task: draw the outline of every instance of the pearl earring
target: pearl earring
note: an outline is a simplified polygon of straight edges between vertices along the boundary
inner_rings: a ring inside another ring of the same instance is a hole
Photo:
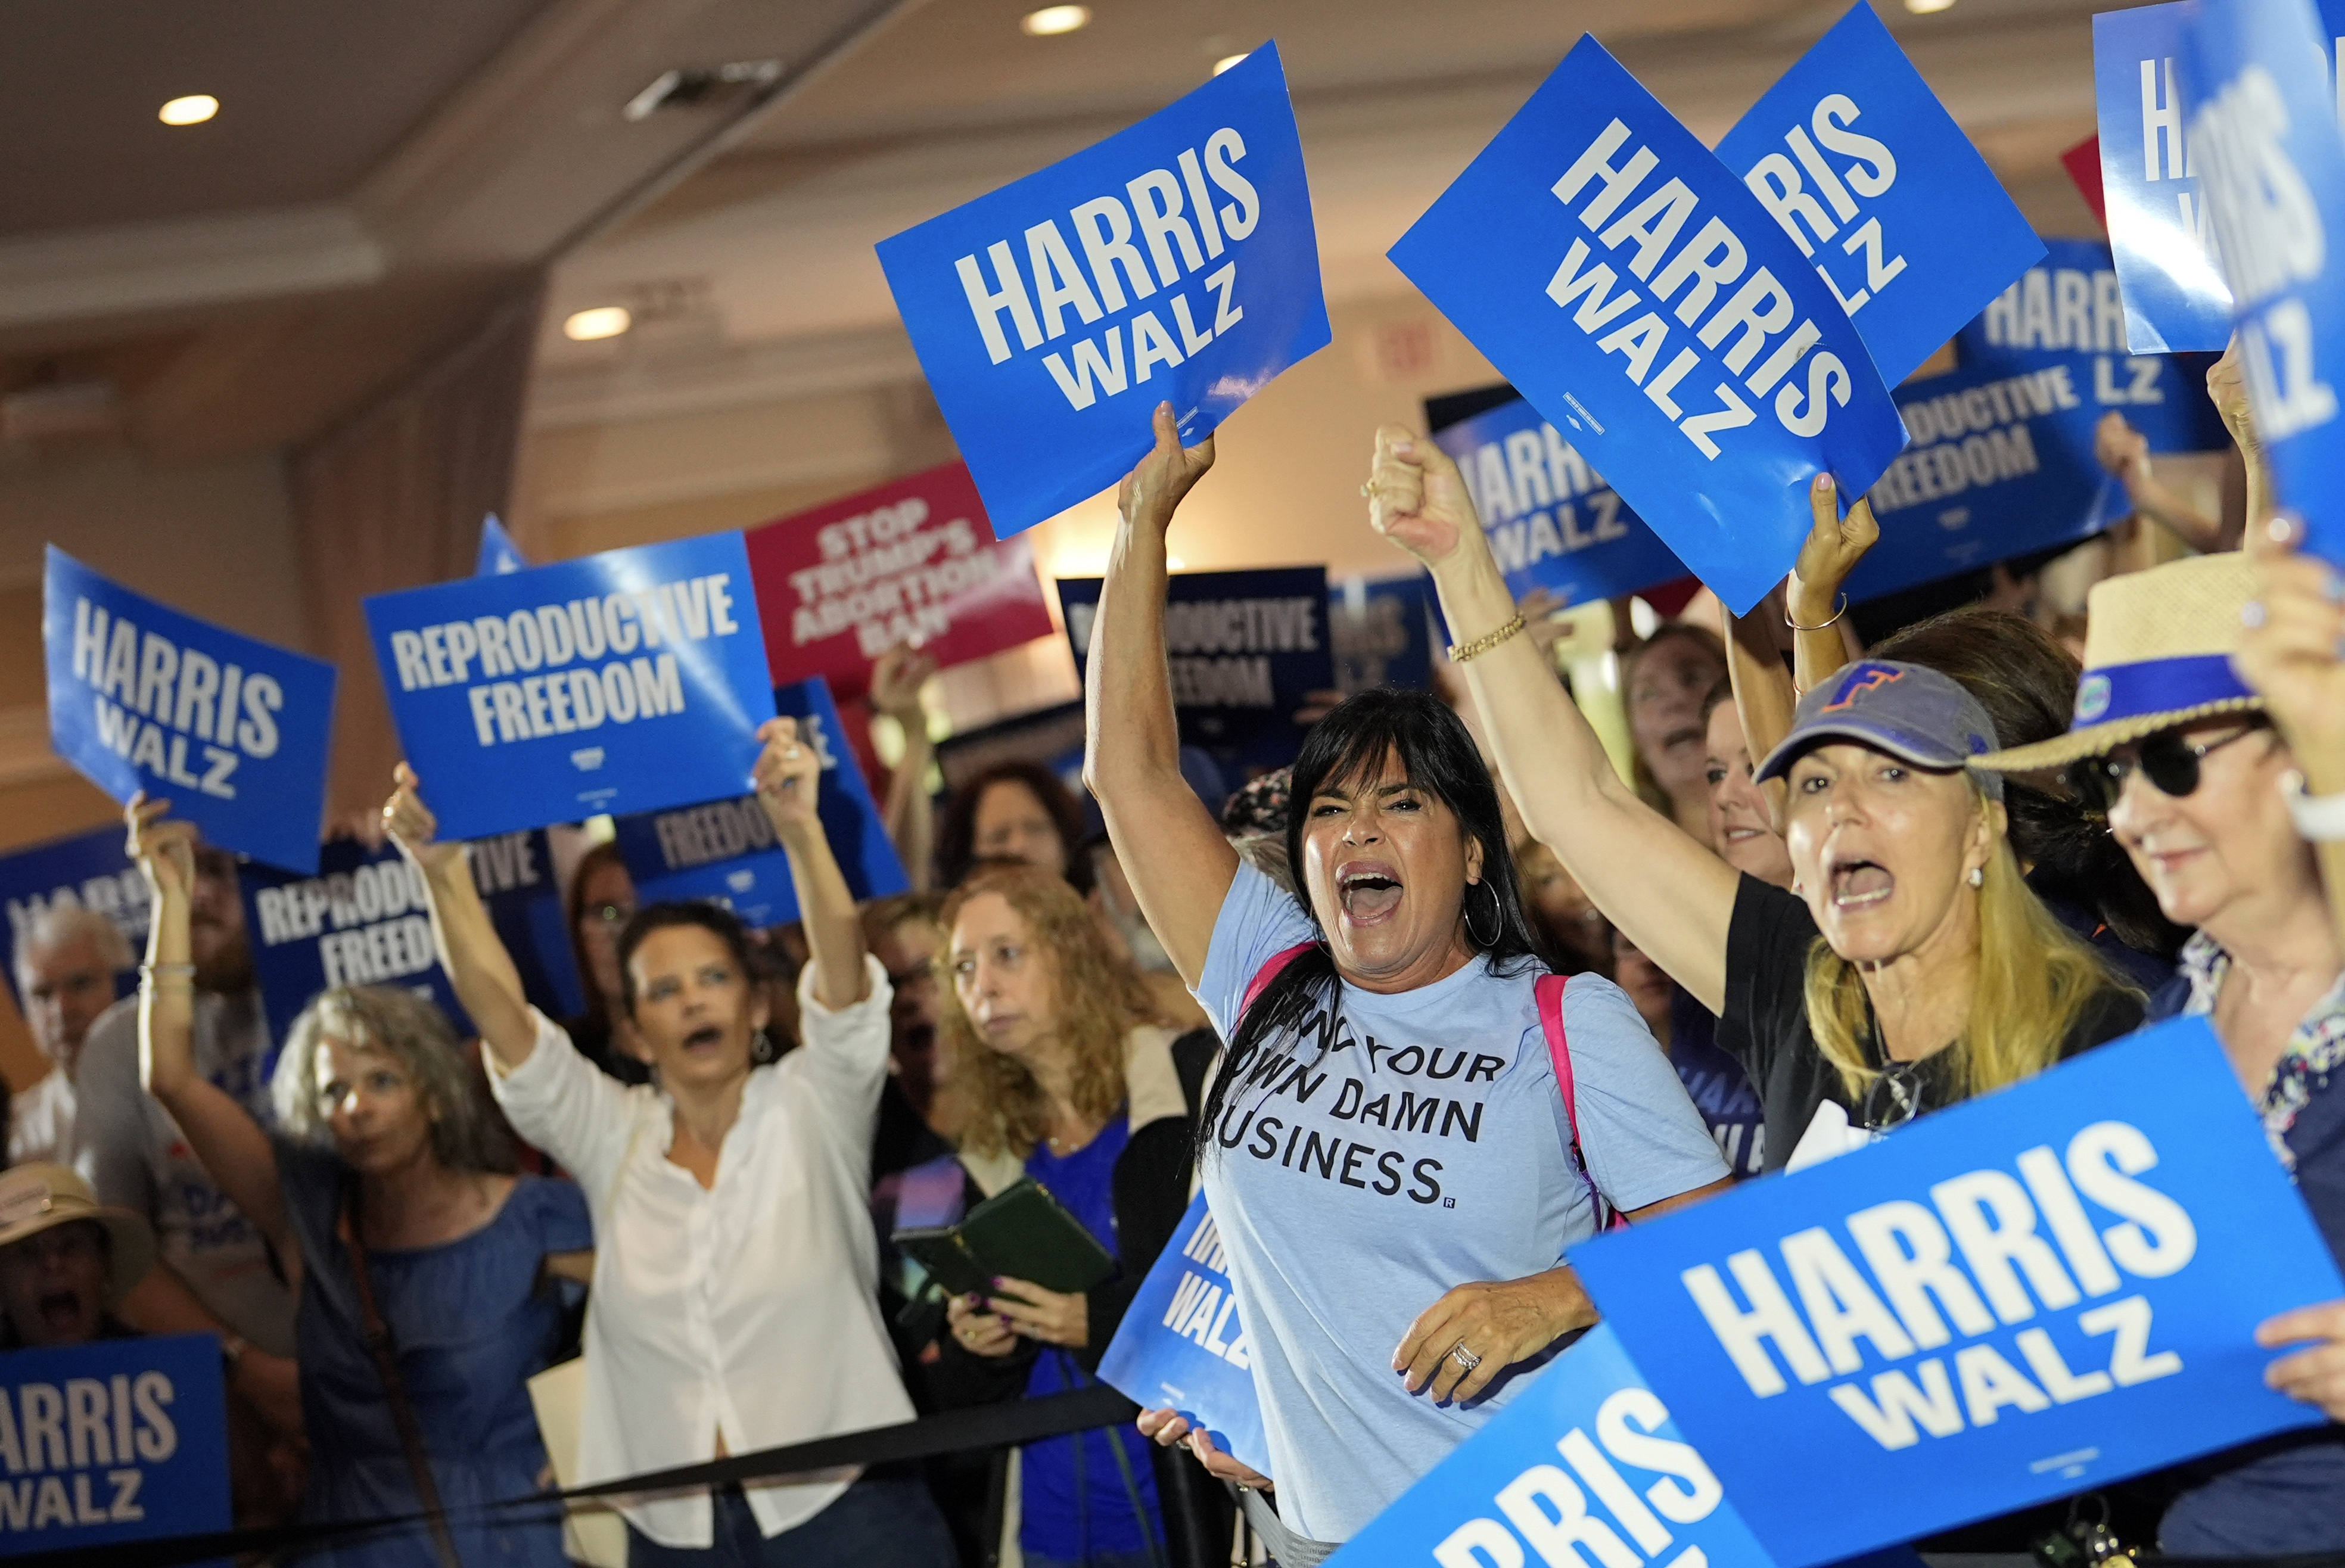
[[[1982,867],[1973,867],[1968,874],[1968,884],[1974,888],[1983,886],[1984,875],[1984,871]]]

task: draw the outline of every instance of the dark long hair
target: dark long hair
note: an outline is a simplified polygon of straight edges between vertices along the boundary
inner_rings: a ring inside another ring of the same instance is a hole
[[[1902,630],[1872,647],[1867,656],[1925,665],[1955,680],[1984,706],[2005,749],[2031,744],[2067,732],[2081,670],[2072,656],[2035,622],[2018,615],[1974,606],[1947,612]],[[2126,946],[2172,962],[2188,933],[2167,920],[2130,858],[2108,830],[2108,823],[2071,794],[2041,789],[2020,774],[2005,774],[2005,794],[2009,842],[2028,870],[2028,885],[2041,896],[2090,910]]]
[[[1466,921],[1467,939],[1497,975],[1509,976],[1552,966],[1545,941],[1527,915],[1495,783],[1465,725],[1446,704],[1421,691],[1376,687],[1342,702],[1308,733],[1294,769],[1284,842],[1304,910],[1318,925],[1304,872],[1304,843],[1312,800],[1324,789],[1375,778],[1393,756],[1411,784],[1440,800],[1457,817],[1462,833],[1482,847],[1481,882],[1496,904],[1496,939],[1485,944],[1473,928],[1479,919]],[[1270,1043],[1291,1032],[1301,1037],[1315,1011],[1332,1014],[1340,979],[1323,934],[1273,978],[1240,1019],[1200,1117],[1200,1148],[1227,1147],[1217,1136],[1233,1087],[1265,1081],[1289,1056],[1270,1051]],[[1331,1049],[1332,1027],[1317,1031],[1315,1064]],[[1468,886],[1468,909],[1478,898]]]
[[[1010,759],[993,764],[970,777],[950,795],[939,819],[936,853],[939,887],[948,891],[959,885],[980,859],[975,844],[979,806],[987,790],[996,784],[1008,783],[1021,786],[1033,795],[1051,820],[1062,842],[1066,858],[1065,877],[1081,894],[1090,892],[1090,857],[1079,852],[1086,835],[1083,809],[1067,787],[1047,766],[1025,759]]]

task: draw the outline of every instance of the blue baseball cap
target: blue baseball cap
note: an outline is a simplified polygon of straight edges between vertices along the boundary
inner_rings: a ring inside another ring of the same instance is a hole
[[[1919,664],[1866,659],[1849,664],[1800,700],[1790,733],[1767,756],[1755,774],[1760,781],[1783,776],[1799,756],[1821,744],[1844,741],[1872,748],[1930,771],[1949,772],[1963,769],[1998,746],[1993,723],[1979,702],[1950,676]],[[1989,770],[1973,769],[1973,774],[1990,799],[2003,799],[2003,776]]]

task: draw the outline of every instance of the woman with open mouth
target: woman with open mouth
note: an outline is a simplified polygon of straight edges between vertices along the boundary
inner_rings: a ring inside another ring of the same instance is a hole
[[[1240,860],[1182,777],[1163,637],[1168,528],[1178,503],[1213,462],[1212,443],[1183,450],[1170,404],[1156,410],[1156,450],[1123,481],[1119,530],[1091,634],[1087,775],[1151,924],[1229,1046],[1199,1118],[1202,1177],[1239,1297],[1276,1488],[1276,1515],[1263,1505],[1264,1478],[1239,1465],[1168,1410],[1143,1413],[1142,1428],[1167,1445],[1185,1439],[1213,1472],[1247,1487],[1247,1510],[1287,1568],[1309,1568],[1475,1431],[1595,1312],[1563,1255],[1619,1213],[1634,1222],[1727,1186],[1720,1153],[1632,1005],[1608,980],[1553,977],[1524,910],[1496,786],[1457,716],[1426,693],[1377,688],[1345,700],[1311,731],[1294,766],[1285,840],[1301,901]],[[1670,826],[1690,854],[1710,853]]]
[[[1737,872],[1647,806],[1616,774],[1591,728],[1531,650],[1454,463],[1431,442],[1390,426],[1378,433],[1371,491],[1373,526],[1433,571],[1449,625],[1492,645],[1464,671],[1487,724],[1503,777],[1535,835],[1553,846],[1612,922],[1721,1022],[1720,1041],[1741,1057],[1765,1108],[1767,1167],[1805,1164],[1856,1146],[1928,1111],[2035,1074],[2067,1055],[2137,1028],[2143,1005],[2028,892],[2007,840],[2001,775],[1968,765],[1997,744],[1985,709],[1951,678],[1914,664],[1863,660],[1802,698],[1790,733],[1761,764],[1757,779],[1788,778],[1784,824],[1794,891]],[[1819,508],[1833,504],[1828,478],[1814,491]]]
[[[444,967],[482,1037],[492,1087],[515,1129],[575,1175],[587,1198],[595,1242],[577,1479],[589,1484],[909,1420],[913,1412],[877,1309],[878,1261],[867,1205],[871,1142],[889,1054],[891,991],[883,968],[867,953],[854,902],[815,812],[821,758],[787,717],[763,725],[752,782],[787,859],[811,956],[800,980],[801,1047],[759,1065],[768,1003],[754,977],[749,936],[731,911],[708,903],[663,903],[636,911],[617,938],[623,1009],[650,1053],[655,1082],[624,1087],[590,1064],[560,1027],[533,1008],[473,883],[462,844],[440,843],[415,776],[402,764],[384,825],[424,875]],[[950,1536],[917,1474],[868,1471],[715,1487],[683,1487],[622,1500],[632,1564],[737,1568],[817,1561],[916,1568],[952,1559]]]

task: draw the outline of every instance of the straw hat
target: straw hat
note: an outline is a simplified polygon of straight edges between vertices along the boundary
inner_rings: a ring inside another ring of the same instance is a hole
[[[111,1266],[107,1301],[116,1302],[147,1275],[157,1258],[157,1243],[148,1221],[129,1210],[98,1205],[87,1182],[71,1168],[45,1162],[26,1162],[0,1172],[0,1249],[72,1221],[89,1220],[105,1227],[111,1239]]]
[[[2263,708],[2263,700],[2237,677],[2229,663],[2245,631],[2242,611],[2256,594],[2253,566],[2242,552],[2232,551],[2188,559],[2102,581],[2089,591],[2086,655],[2070,731],[2054,739],[1980,756],[1974,765],[2010,772],[2052,768],[2208,715]]]

